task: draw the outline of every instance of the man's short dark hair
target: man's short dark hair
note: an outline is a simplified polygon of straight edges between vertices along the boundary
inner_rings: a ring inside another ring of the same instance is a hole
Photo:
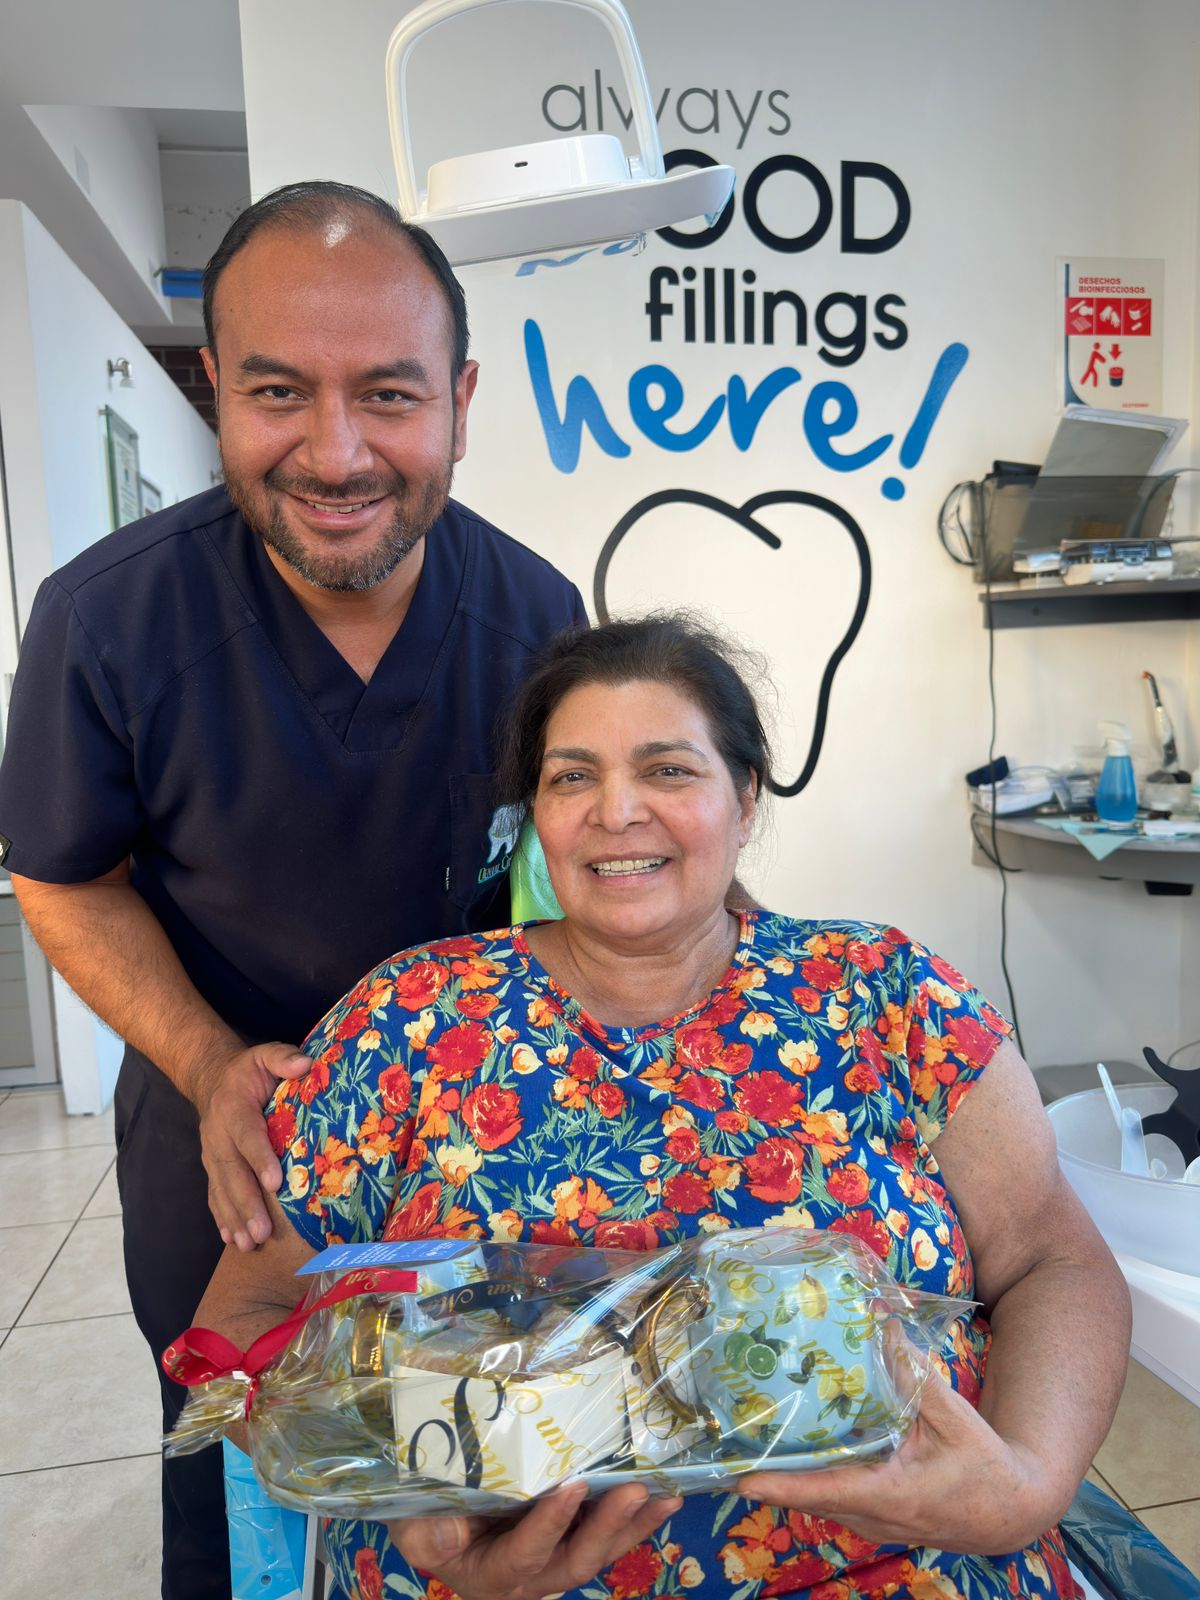
[[[206,342],[216,360],[213,302],[218,281],[230,261],[261,229],[272,228],[301,232],[324,227],[351,209],[370,216],[380,227],[408,241],[432,273],[446,298],[453,332],[453,376],[457,378],[467,359],[469,334],[465,296],[444,253],[426,230],[406,221],[392,204],[363,188],[328,180],[313,180],[281,186],[250,205],[230,227],[205,268],[203,280],[203,312]]]

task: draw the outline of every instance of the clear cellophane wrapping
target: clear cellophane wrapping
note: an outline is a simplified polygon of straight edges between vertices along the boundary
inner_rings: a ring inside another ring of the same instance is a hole
[[[335,1516],[389,1518],[452,1512],[500,1513],[571,1478],[584,1478],[594,1492],[636,1479],[658,1493],[712,1492],[761,1466],[796,1472],[846,1462],[882,1459],[900,1447],[919,1409],[921,1392],[954,1318],[971,1313],[971,1302],[924,1294],[899,1285],[874,1253],[853,1236],[795,1227],[729,1231],[647,1253],[541,1245],[437,1241],[434,1260],[412,1259],[414,1288],[402,1293],[358,1293],[311,1311],[260,1375],[233,1371],[196,1386],[165,1446],[169,1455],[201,1449],[245,1419],[254,1468],[268,1493],[285,1505]],[[305,1307],[345,1290],[346,1272],[315,1276]]]

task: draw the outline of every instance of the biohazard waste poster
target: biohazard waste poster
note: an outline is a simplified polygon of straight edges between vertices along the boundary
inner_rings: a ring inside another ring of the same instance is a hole
[[[1081,403],[1101,409],[1160,413],[1162,408],[1162,348],[1164,265],[1162,259],[1064,258],[1056,262],[1061,306],[1059,406]]]

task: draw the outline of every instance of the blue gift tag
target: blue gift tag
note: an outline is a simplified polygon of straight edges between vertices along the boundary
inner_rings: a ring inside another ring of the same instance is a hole
[[[472,1241],[440,1239],[333,1245],[316,1255],[297,1271],[297,1276],[372,1267],[404,1267],[454,1259],[478,1248]]]

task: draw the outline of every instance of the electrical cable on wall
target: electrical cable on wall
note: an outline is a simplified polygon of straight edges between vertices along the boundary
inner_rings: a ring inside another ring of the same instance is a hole
[[[963,523],[962,506],[964,499],[969,499],[972,504],[973,520],[976,530],[981,526],[980,484],[970,481],[964,481],[952,487],[939,510],[937,522],[939,539],[945,551],[957,565],[971,567],[977,564],[975,537]],[[959,549],[952,548],[951,537],[957,537]]]
[[[995,634],[992,604],[990,564],[984,520],[978,518],[976,525],[980,546],[985,589],[985,612],[988,640],[987,670],[990,706],[990,731],[988,760],[991,767],[991,852],[986,852],[1000,874],[1001,888],[1000,919],[1000,962],[1008,997],[1009,1009],[1018,1047],[1023,1057],[1025,1052],[1013,986],[1007,963],[1007,912],[1008,874],[1013,870],[1004,864],[1000,855],[997,827],[997,782],[995,774],[997,731],[997,706],[995,684]]]
[[[979,813],[973,813],[971,819],[971,829],[974,840],[980,851],[991,864],[1000,867],[1012,874],[1019,874],[1027,869],[1004,865],[992,849],[988,839],[981,834],[978,825],[980,818]]]

